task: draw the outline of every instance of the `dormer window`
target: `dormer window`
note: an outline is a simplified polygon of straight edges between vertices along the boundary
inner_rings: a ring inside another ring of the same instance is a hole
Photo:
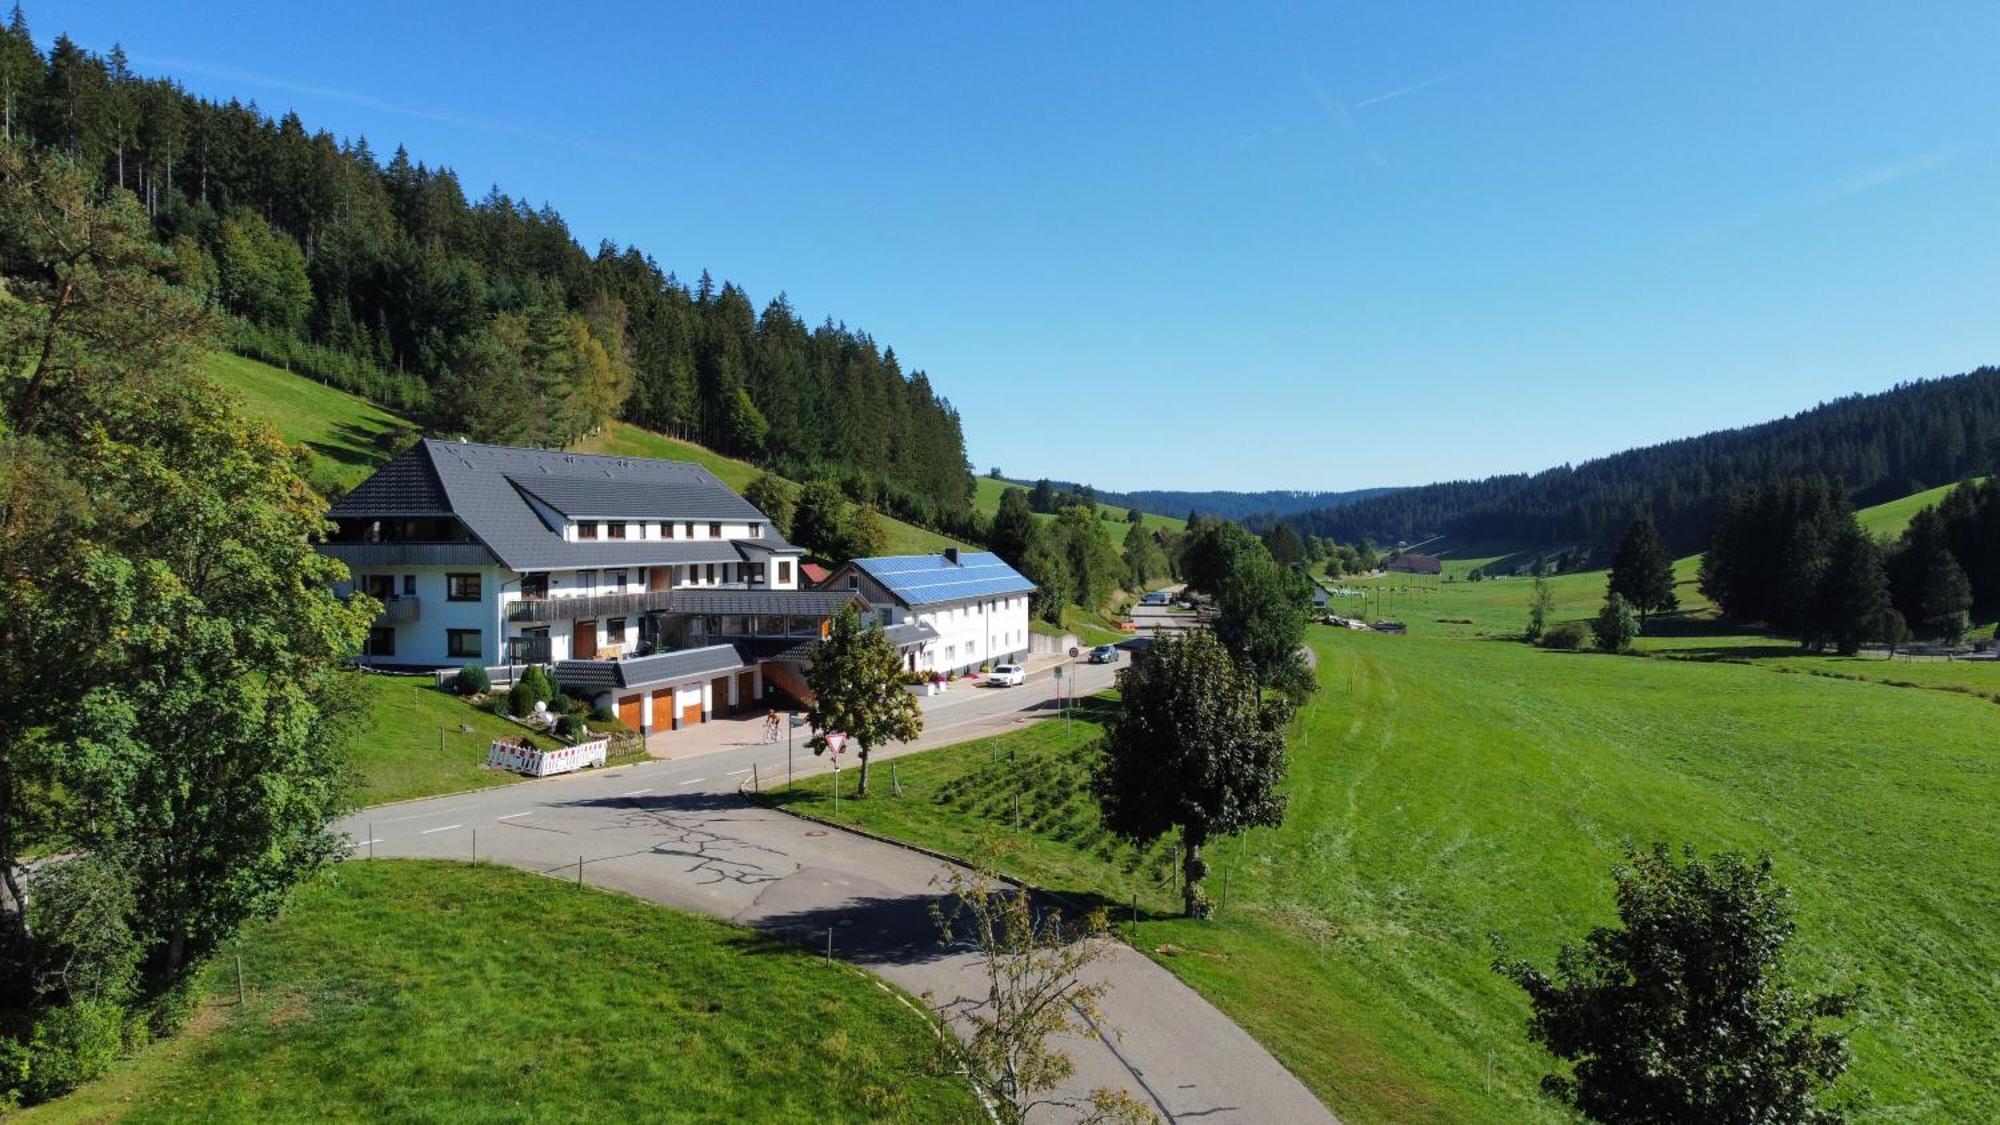
[[[626,538],[626,523],[622,521],[614,521],[606,524],[607,538],[614,540],[622,540]]]
[[[596,522],[578,522],[577,527],[577,539],[582,540],[596,540],[598,536],[598,526]]]
[[[719,539],[723,537],[722,524],[718,522],[712,522],[708,524],[709,532],[709,538],[714,539]]]
[[[755,539],[761,539],[763,536],[763,525],[759,523],[753,523],[749,525],[749,537]]]
[[[687,521],[684,525],[685,538],[692,540],[695,538],[695,523],[692,521]]]
[[[676,525],[672,522],[668,521],[661,524],[662,537],[665,539],[674,539]]]

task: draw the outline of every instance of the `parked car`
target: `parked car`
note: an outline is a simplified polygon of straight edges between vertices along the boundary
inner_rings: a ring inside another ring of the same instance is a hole
[[[1022,665],[1014,664],[1001,664],[994,666],[986,678],[992,685],[1000,687],[1020,686],[1025,683],[1026,672]]]
[[[1119,651],[1117,646],[1107,644],[1094,647],[1089,653],[1089,663],[1096,664],[1108,664],[1117,663],[1119,656]]]
[[[1184,599],[1175,604],[1182,610],[1192,610],[1196,608],[1195,603],[1190,600]]]
[[[1163,606],[1170,605],[1172,601],[1172,595],[1165,591],[1155,591],[1144,594],[1140,600],[1140,604],[1150,606]]]

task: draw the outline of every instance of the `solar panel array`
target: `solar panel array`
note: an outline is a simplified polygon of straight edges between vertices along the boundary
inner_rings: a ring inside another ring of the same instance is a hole
[[[1035,585],[991,552],[965,552],[956,565],[937,555],[884,557],[857,559],[856,565],[907,605],[913,606],[1033,592]]]

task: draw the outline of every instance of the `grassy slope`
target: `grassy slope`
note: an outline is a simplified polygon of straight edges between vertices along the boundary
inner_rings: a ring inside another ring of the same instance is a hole
[[[365,400],[262,363],[226,353],[212,353],[206,365],[210,376],[236,393],[246,414],[273,425],[287,442],[305,446],[313,455],[322,480],[334,480],[349,488],[367,477],[390,453],[380,441],[396,430],[410,428],[407,422]]]
[[[361,693],[365,716],[362,729],[355,741],[352,763],[360,777],[354,800],[365,805],[519,782],[519,775],[482,769],[490,744],[495,738],[528,736],[529,731],[433,687],[429,677],[356,674],[357,690]],[[561,745],[549,739],[534,737],[545,749]]]
[[[1213,857],[1218,885],[1229,870],[1228,909],[1214,926],[1158,917],[1143,924],[1140,943],[1244,1024],[1348,1120],[1510,1121],[1560,1118],[1534,1091],[1547,1060],[1524,1041],[1525,1001],[1489,970],[1488,932],[1545,964],[1560,941],[1610,917],[1608,870],[1625,838],[1772,852],[1799,906],[1801,971],[1815,985],[1869,985],[1848,1091],[1861,1098],[1861,1119],[1991,1120],[2000,1110],[1989,1062],[2000,1049],[2000,918],[1989,907],[2000,894],[2000,825],[1988,813],[2000,792],[1992,755],[1993,704],[1964,696],[1705,663],[1551,653],[1490,639],[1315,632],[1323,689],[1294,729],[1287,823],[1221,846]],[[1002,739],[913,756],[898,763],[906,797],[842,803],[842,812],[899,835],[964,852],[1011,853],[1003,864],[1059,888],[1166,913],[1175,907],[1159,846],[1143,857],[1102,836],[1080,785],[1080,726],[1066,746],[1053,724]],[[1024,832],[1010,829],[1014,788],[1022,787]],[[825,813],[823,783],[806,788],[815,812]]]
[[[975,478],[974,508],[990,518],[997,512],[1001,494],[1009,487],[1019,487],[1010,482],[982,475]],[[1128,509],[1108,504],[1099,504],[1099,511],[1113,514],[1114,521],[1105,521],[1105,528],[1121,546],[1128,527],[1126,522]],[[1182,531],[1186,528],[1185,518],[1163,516],[1151,513],[1142,513],[1142,522],[1147,527],[1160,530]],[[1037,519],[1054,519],[1052,515],[1038,514]]]
[[[1923,508],[1941,503],[1945,497],[1957,485],[1945,485],[1861,510],[1856,514],[1864,528],[1879,539],[1893,539],[1900,536],[1916,513]]]
[[[735,927],[508,869],[433,862],[350,862],[305,889],[281,920],[253,927],[241,941],[250,1003],[236,1007],[233,968],[220,964],[207,976],[205,1009],[190,1032],[144,1053],[106,1080],[18,1118],[25,1123],[105,1120],[251,1122],[297,1120],[531,1121],[621,1119],[728,1121],[964,1121],[979,1113],[963,1085],[930,1075],[931,1033],[919,1017],[862,973]]]

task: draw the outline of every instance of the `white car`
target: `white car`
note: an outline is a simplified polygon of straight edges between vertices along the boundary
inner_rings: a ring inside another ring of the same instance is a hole
[[[1023,666],[1016,664],[1001,664],[995,666],[987,676],[988,683],[998,687],[1020,686],[1025,683],[1026,672]]]

